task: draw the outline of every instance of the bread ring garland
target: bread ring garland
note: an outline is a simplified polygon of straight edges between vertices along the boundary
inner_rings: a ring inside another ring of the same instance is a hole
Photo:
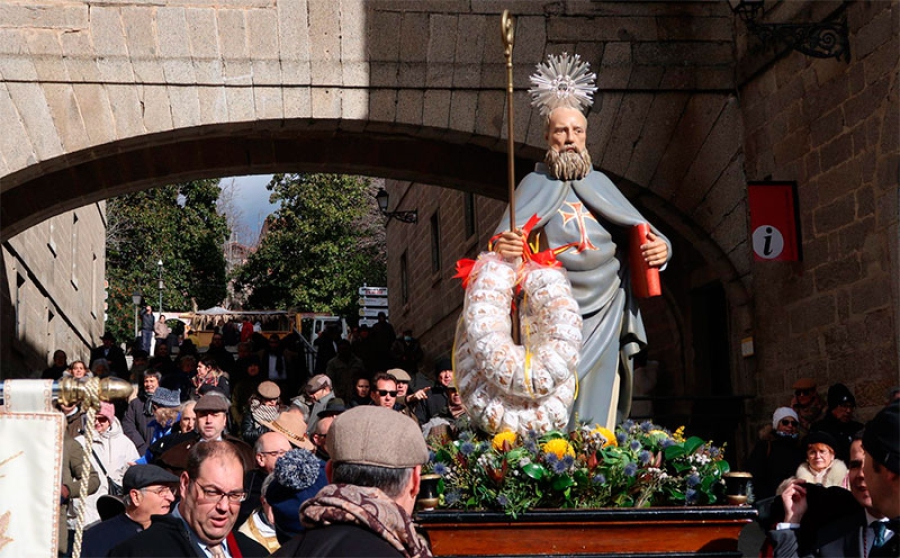
[[[552,256],[542,260],[529,255],[522,266],[511,265],[494,252],[485,252],[474,262],[459,262],[466,292],[464,307],[457,326],[454,353],[457,384],[462,399],[473,421],[488,433],[511,431],[524,435],[531,431],[542,433],[566,428],[576,393],[576,366],[582,342],[582,320],[565,271]],[[518,287],[523,295],[519,315],[522,344],[516,344],[511,337],[512,320],[510,313]]]

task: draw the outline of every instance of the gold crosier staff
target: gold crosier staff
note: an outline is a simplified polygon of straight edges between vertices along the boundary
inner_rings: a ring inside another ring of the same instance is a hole
[[[510,231],[516,230],[515,207],[515,199],[514,142],[513,99],[513,74],[512,55],[514,43],[514,20],[507,10],[503,10],[501,22],[501,33],[504,46],[504,53],[506,61],[507,75],[508,139],[508,189],[509,199]]]
[[[514,18],[510,15],[509,10],[504,10],[501,19],[501,36],[504,46],[504,55],[506,60],[507,76],[507,110],[508,130],[508,184],[510,231],[516,231],[515,202],[514,135],[513,102],[513,70],[512,57],[514,42]],[[519,344],[520,340],[520,327],[517,310],[514,306],[511,312],[511,337],[514,343]]]

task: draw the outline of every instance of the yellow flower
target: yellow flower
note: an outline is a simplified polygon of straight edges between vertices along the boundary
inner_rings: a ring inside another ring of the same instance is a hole
[[[684,433],[685,427],[686,426],[682,425],[675,431],[673,435],[673,439],[678,443],[680,443],[684,442]]]
[[[562,459],[567,454],[574,457],[575,454],[573,449],[570,444],[566,440],[559,438],[547,442],[542,446],[542,450],[547,453],[552,453],[556,455],[558,459]]]
[[[504,444],[507,444],[507,448],[512,448],[517,440],[517,434],[514,432],[504,431],[506,432],[501,432],[495,435],[492,441],[492,445],[495,450],[499,452],[508,451],[504,449]]]
[[[600,425],[596,425],[592,432],[600,434],[606,441],[603,445],[603,447],[613,446],[617,446],[617,441],[615,436],[613,432],[608,429]]]

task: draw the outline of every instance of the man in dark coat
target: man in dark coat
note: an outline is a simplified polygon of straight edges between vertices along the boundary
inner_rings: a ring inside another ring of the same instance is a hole
[[[247,496],[243,486],[243,467],[241,457],[230,443],[222,442],[209,442],[196,445],[190,452],[187,470],[181,474],[179,488],[181,500],[171,515],[157,515],[152,517],[150,527],[121,544],[113,548],[109,555],[113,557],[144,557],[175,556],[204,558],[208,556],[229,556],[260,557],[269,555],[266,549],[241,533],[233,531],[240,504]]]
[[[134,465],[127,470],[123,477],[124,503],[124,511],[86,530],[83,537],[82,558],[101,558],[106,556],[112,548],[129,539],[151,525],[151,516],[168,514],[175,499],[175,490],[179,481],[178,477],[158,467],[151,465]]]
[[[51,366],[43,371],[41,379],[59,380],[62,376],[64,372],[68,369],[67,356],[65,352],[61,350],[56,350],[53,355],[53,361]]]
[[[417,533],[411,517],[418,492],[422,466],[428,459],[428,450],[420,429],[414,420],[390,409],[376,406],[359,406],[337,415],[330,429],[326,444],[331,459],[325,466],[330,483],[300,507],[300,516],[306,531],[287,542],[273,555],[318,557],[339,556],[404,557],[428,557],[432,555],[426,542]]]
[[[160,385],[162,375],[157,371],[153,369],[144,371],[142,386],[137,397],[130,401],[121,422],[124,434],[133,442],[140,455],[144,455],[148,449],[154,429],[148,424],[154,417],[151,397]]]
[[[110,374],[127,380],[129,376],[128,366],[123,350],[116,345],[115,337],[111,333],[107,332],[101,337],[102,345],[91,350],[88,368],[92,368],[96,360],[101,359],[105,359],[109,366]]]

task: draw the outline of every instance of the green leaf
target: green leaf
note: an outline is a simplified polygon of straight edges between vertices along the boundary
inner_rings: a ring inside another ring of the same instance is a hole
[[[684,448],[680,445],[673,445],[668,447],[664,451],[664,456],[667,461],[670,461],[683,456],[687,453]]]
[[[705,443],[704,440],[698,437],[693,436],[684,441],[684,448],[686,453],[689,454],[693,453],[700,447]]]
[[[575,482],[573,478],[567,475],[556,475],[553,479],[551,485],[553,489],[557,491],[561,491],[575,485]]]
[[[548,472],[546,468],[542,465],[535,463],[529,463],[522,468],[523,471],[527,476],[536,480],[540,480],[546,476]]]

